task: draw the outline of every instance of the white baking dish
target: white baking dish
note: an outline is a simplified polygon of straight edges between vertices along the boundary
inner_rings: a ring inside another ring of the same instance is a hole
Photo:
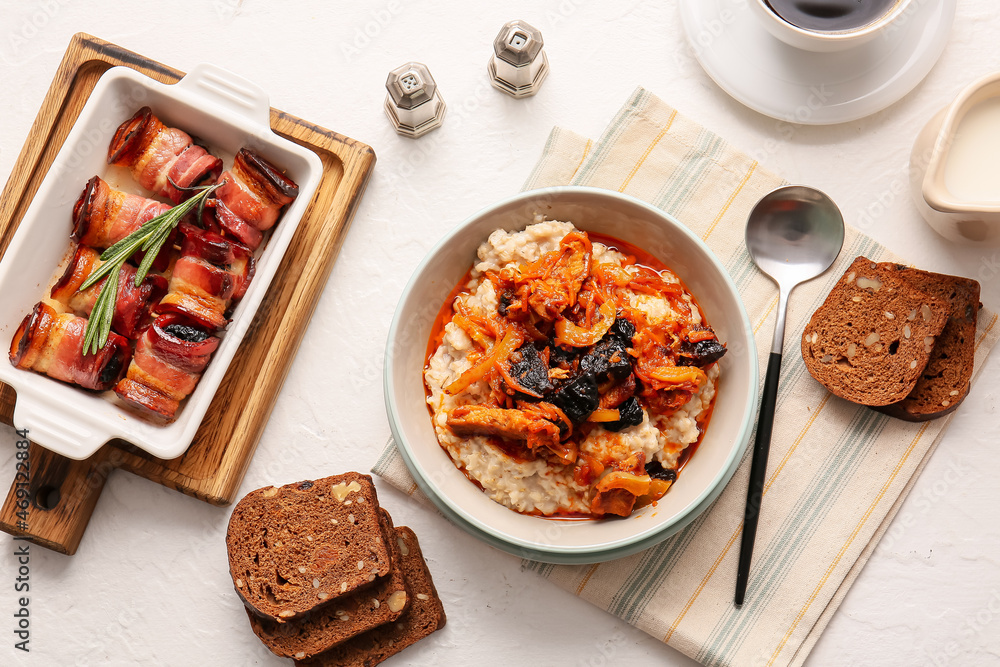
[[[248,329],[322,175],[322,162],[313,152],[279,136],[270,129],[268,96],[259,87],[225,70],[211,65],[199,65],[175,85],[162,84],[126,67],[111,68],[100,79],[30,205],[0,264],[0,340],[7,351],[18,324],[46,294],[48,285],[70,246],[71,212],[88,179],[97,174],[107,178],[117,187],[125,189],[118,170],[105,164],[108,146],[117,127],[145,104],[167,125],[183,129],[225,160],[227,169],[239,148],[247,145],[281,168],[299,185],[299,195],[286,211],[257,257],[257,272],[196,389],[181,406],[176,422],[159,427],[123,409],[104,395],[95,394],[30,371],[15,368],[6,360],[0,361],[0,380],[16,389],[17,396],[13,419],[15,427],[28,430],[31,441],[69,458],[85,459],[111,439],[121,438],[162,459],[179,457],[189,446],[242,339]],[[226,409],[240,410],[242,406],[232,405]]]

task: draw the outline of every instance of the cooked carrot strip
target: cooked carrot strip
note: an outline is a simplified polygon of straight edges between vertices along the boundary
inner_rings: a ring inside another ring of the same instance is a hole
[[[700,329],[702,330],[691,331],[688,335],[689,342],[694,343],[703,341],[716,339],[715,333],[710,329]]]
[[[523,337],[518,329],[511,327],[501,341],[487,354],[483,360],[475,364],[457,379],[446,387],[445,391],[451,395],[457,394],[475,382],[481,379],[493,368],[495,364],[504,362],[523,342]]]
[[[633,280],[633,276],[622,268],[616,265],[608,263],[601,263],[593,266],[592,271],[592,275],[601,283],[613,285],[617,287],[622,287],[627,285]]]
[[[456,313],[451,321],[461,328],[473,340],[484,348],[488,348],[493,342],[493,338],[488,335],[484,329],[464,315]]]

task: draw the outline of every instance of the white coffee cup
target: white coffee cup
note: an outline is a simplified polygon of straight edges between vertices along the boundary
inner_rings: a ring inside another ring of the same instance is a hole
[[[907,10],[926,0],[898,0],[879,18],[872,22],[854,29],[831,31],[812,30],[799,27],[785,20],[769,7],[765,0],[748,0],[749,6],[773,36],[794,47],[804,50],[818,52],[832,52],[853,48],[871,40],[883,33],[906,14]]]

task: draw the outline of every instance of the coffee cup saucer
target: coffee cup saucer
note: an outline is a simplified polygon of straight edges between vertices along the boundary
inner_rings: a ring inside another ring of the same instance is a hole
[[[913,2],[909,10],[875,39],[848,50],[832,53],[818,53],[797,49],[773,37],[747,4],[756,0],[679,0],[682,21],[692,54],[716,83],[733,98],[759,113],[784,121],[814,125],[834,124],[856,120],[886,108],[910,92],[929,72],[940,56],[948,39],[955,14],[957,0],[928,0]]]

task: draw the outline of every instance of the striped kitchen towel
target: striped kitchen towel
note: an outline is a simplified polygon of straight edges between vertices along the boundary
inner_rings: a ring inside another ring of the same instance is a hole
[[[856,255],[864,255],[876,261],[899,261],[895,255],[857,230],[848,227],[842,253],[832,270],[795,290],[789,310],[785,362],[781,370],[778,404],[766,488],[746,603],[738,610],[732,602],[752,446],[730,484],[712,507],[681,532],[643,553],[598,565],[558,566],[526,561],[523,565],[665,642],[706,665],[800,665],[837,608],[937,444],[952,416],[920,424],[906,423],[834,397],[810,377],[797,350],[806,322]],[[569,184],[593,186],[624,192],[650,202],[684,222],[706,242],[726,267],[738,287],[754,327],[763,380],[778,297],[776,286],[753,266],[743,243],[745,220],[759,198],[784,182],[720,138],[640,88],[634,93],[597,142],[558,128],[552,131],[541,158],[523,188]],[[392,441],[372,470],[400,489],[419,497],[419,493]],[[976,340],[976,374],[1000,335],[996,314],[982,310]]]

